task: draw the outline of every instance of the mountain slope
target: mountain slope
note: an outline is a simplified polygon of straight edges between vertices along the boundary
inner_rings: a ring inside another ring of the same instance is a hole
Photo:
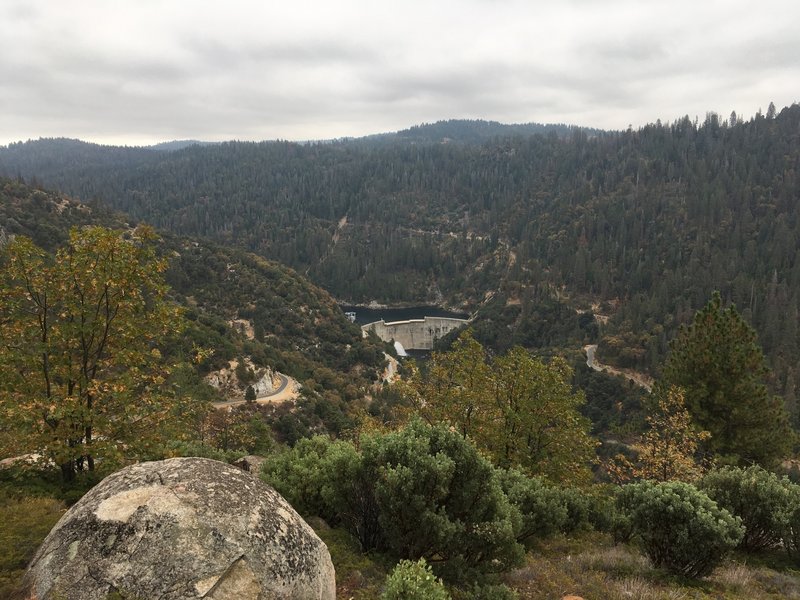
[[[162,228],[234,244],[291,265],[340,298],[352,301],[441,302],[473,308],[499,293],[511,315],[500,326],[516,331],[541,302],[556,298],[578,307],[603,306],[610,318],[599,351],[601,360],[654,371],[679,323],[686,322],[717,288],[753,323],[777,373],[775,387],[792,398],[798,375],[793,357],[800,351],[797,322],[800,305],[800,218],[797,200],[800,187],[800,105],[746,121],[709,114],[702,124],[685,117],[671,124],[656,123],[634,131],[602,133],[573,130],[564,135],[517,134],[474,143],[441,143],[438,125],[412,140],[388,137],[321,144],[229,143],[131,159],[104,166],[63,157],[57,169],[29,155],[46,152],[34,143],[0,151],[0,171],[45,180],[83,198],[98,198]],[[469,126],[452,122],[441,127],[459,130],[468,139]]]
[[[292,376],[303,384],[309,423],[320,422],[314,414],[318,403],[328,407],[320,412],[337,421],[325,424],[335,429],[345,425],[349,403],[361,399],[384,367],[383,345],[362,337],[360,329],[348,321],[330,295],[310,283],[291,269],[241,250],[222,247],[212,243],[164,234],[158,248],[170,260],[166,277],[175,299],[184,306],[190,325],[184,337],[183,347],[171,351],[189,353],[193,343],[214,350],[211,358],[199,366],[198,376],[227,365],[230,360],[248,357],[259,367],[269,367]],[[62,195],[33,188],[13,180],[0,179],[0,242],[14,235],[26,235],[51,252],[66,240],[69,227],[92,224],[116,228],[129,227],[121,215],[83,204]],[[244,335],[232,322],[237,320],[248,321],[252,327],[252,336]]]

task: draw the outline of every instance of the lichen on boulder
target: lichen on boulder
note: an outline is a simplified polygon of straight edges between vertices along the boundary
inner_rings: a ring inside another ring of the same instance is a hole
[[[327,548],[314,532],[278,493],[249,474],[224,463],[200,458],[178,458],[133,465],[107,477],[68,511],[48,535],[32,562],[25,580],[32,597],[39,599],[90,600],[112,597],[172,600],[205,599],[209,600],[316,599],[335,599],[334,571]]]

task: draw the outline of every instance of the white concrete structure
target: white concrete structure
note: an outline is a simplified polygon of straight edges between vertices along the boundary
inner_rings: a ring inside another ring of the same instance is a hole
[[[374,331],[379,338],[387,342],[392,341],[399,342],[404,349],[421,350],[431,350],[436,339],[440,338],[469,322],[468,320],[448,317],[426,317],[422,319],[416,319],[386,323],[382,320],[361,326],[365,332]]]

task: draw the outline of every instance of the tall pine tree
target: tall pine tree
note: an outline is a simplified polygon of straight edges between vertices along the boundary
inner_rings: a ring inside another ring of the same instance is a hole
[[[697,313],[689,327],[682,327],[677,337],[672,341],[663,374],[664,384],[684,387],[686,404],[696,424],[712,434],[705,447],[716,457],[724,462],[771,465],[788,454],[793,438],[786,411],[780,398],[770,395],[765,383],[768,372],[763,353],[757,341],[754,329],[742,319],[734,305],[724,308],[719,292],[715,292],[707,305]]]

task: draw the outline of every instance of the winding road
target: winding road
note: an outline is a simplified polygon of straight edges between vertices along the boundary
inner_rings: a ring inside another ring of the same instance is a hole
[[[595,356],[598,346],[597,344],[584,346],[583,350],[585,351],[587,358],[586,365],[592,369],[599,372],[606,372],[613,375],[619,375],[631,380],[638,385],[644,388],[649,392],[652,391],[653,379],[647,375],[628,369],[621,369],[607,365],[602,364],[595,361]]]
[[[298,395],[296,382],[283,374],[277,373],[280,380],[280,386],[272,392],[256,399],[254,403],[261,404],[279,403],[288,400],[295,399]],[[217,402],[213,404],[216,409],[223,409],[246,404],[247,400],[233,400],[231,401]]]

